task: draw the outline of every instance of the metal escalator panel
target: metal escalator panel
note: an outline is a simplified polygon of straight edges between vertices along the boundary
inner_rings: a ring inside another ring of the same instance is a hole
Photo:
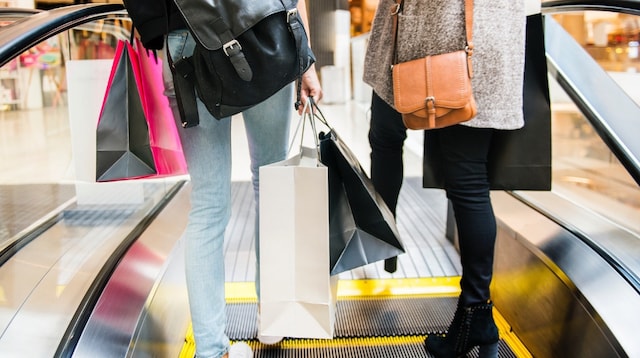
[[[98,274],[108,262],[119,259],[113,257],[118,248],[135,238],[130,237],[162,201],[167,191],[167,183],[132,183],[143,190],[144,198],[140,203],[123,205],[99,205],[85,206],[74,203],[63,208],[59,220],[13,254],[0,268],[0,357],[53,357],[68,326],[78,311],[88,306],[83,299],[92,286]]]

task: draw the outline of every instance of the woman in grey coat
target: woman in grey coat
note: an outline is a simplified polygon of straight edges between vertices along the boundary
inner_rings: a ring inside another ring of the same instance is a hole
[[[481,346],[481,356],[493,357],[497,355],[498,332],[492,316],[492,305],[489,288],[492,277],[496,224],[489,194],[490,188],[487,171],[488,152],[494,131],[519,129],[524,125],[522,105],[523,101],[524,53],[526,18],[524,0],[474,0],[473,25],[473,89],[478,111],[476,117],[464,123],[436,130],[444,161],[445,190],[454,210],[459,237],[460,253],[462,267],[461,290],[457,310],[446,334],[428,336],[425,343],[427,350],[436,357],[455,357],[464,355],[474,347]],[[400,115],[394,108],[391,69],[393,58],[393,18],[394,0],[380,0],[374,20],[365,60],[364,81],[373,88],[369,137],[371,148],[371,174],[374,185],[394,214],[403,177],[402,154],[406,131]],[[405,0],[398,15],[397,60],[402,62],[426,56],[463,49],[465,45],[464,14],[464,0]]]

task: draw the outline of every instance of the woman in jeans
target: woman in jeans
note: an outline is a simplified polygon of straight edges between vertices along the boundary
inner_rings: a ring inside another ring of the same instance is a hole
[[[231,358],[252,357],[252,352],[248,345],[241,343],[231,345],[225,333],[226,323],[225,309],[224,236],[231,212],[231,117],[217,119],[210,114],[204,104],[197,98],[199,125],[189,128],[182,128],[169,62],[164,60],[165,92],[173,109],[191,179],[191,207],[188,224],[184,233],[185,249],[186,277],[191,317],[198,358]],[[258,256],[258,175],[260,166],[286,159],[289,140],[289,128],[295,100],[293,83],[259,104],[242,112],[249,145],[252,179],[256,204],[255,244]],[[188,30],[173,0],[158,2],[154,0],[125,0],[125,5],[147,49],[162,49],[166,39],[166,47],[173,61],[190,56],[195,48],[194,38]],[[322,97],[322,91],[313,65],[302,77],[302,102],[312,95],[318,102]],[[298,9],[303,20],[307,25],[306,5],[304,0],[299,0]],[[281,338],[258,336],[263,343],[277,343]],[[256,276],[256,287],[259,295],[259,265]]]
[[[218,357],[230,344],[224,332],[226,327],[224,286],[225,280],[223,251],[225,231],[231,211],[231,117],[217,119],[210,115],[203,103],[198,98],[197,102],[200,124],[196,127],[179,130],[191,180],[192,189],[189,221],[185,232],[186,274],[192,322],[198,357]],[[294,88],[293,82],[265,101],[242,112],[249,146],[252,178],[256,208],[255,239],[256,257],[259,257],[258,233],[259,167],[268,164],[286,159],[289,140],[290,120],[293,114]],[[169,32],[167,39],[167,47],[173,60],[190,56],[195,44],[192,35],[186,29]],[[310,94],[319,99],[322,93],[313,67],[303,76],[305,97]],[[170,74],[165,87],[175,114],[179,117]],[[277,343],[282,337],[260,337],[262,343]],[[259,264],[256,273],[256,287],[259,295]]]
[[[434,130],[442,153],[446,194],[453,206],[458,232],[462,271],[461,292],[455,314],[446,334],[428,336],[425,343],[428,352],[437,357],[461,357],[476,346],[481,346],[481,356],[497,357],[498,332],[492,316],[492,305],[489,287],[492,279],[496,224],[490,198],[490,186],[487,169],[488,154],[494,130],[514,130],[523,127],[522,94],[524,71],[524,52],[526,17],[524,0],[475,0],[473,26],[473,77],[472,84],[478,112],[476,117],[461,124]],[[394,108],[391,67],[393,59],[393,33],[394,15],[398,19],[397,48],[398,63],[431,55],[463,49],[465,45],[464,14],[464,0],[405,0],[396,16],[396,0],[380,0],[372,27],[365,62],[364,81],[373,88],[369,137],[371,149],[371,174],[374,185],[394,214],[403,178],[403,145],[407,135],[401,116]]]

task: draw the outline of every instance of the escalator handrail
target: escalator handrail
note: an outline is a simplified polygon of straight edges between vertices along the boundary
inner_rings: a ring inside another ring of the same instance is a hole
[[[547,16],[545,23],[545,33],[546,51],[549,71],[591,124],[604,142],[627,170],[633,179],[640,185],[640,143],[637,139],[638,121],[640,117],[640,107],[606,72],[586,51],[583,47],[570,37],[551,17]],[[612,1],[611,3],[602,1],[559,1],[543,2],[543,15],[571,11],[593,10],[597,6],[598,10],[640,15],[640,1]]]
[[[48,38],[53,34],[62,32],[82,23],[112,15],[128,16],[122,4],[103,4],[98,3],[94,4],[73,5],[56,8],[48,11],[44,11],[35,13],[18,22],[0,28],[0,67],[3,66],[14,58],[38,43]]]
[[[19,17],[27,16],[41,12],[42,12],[42,10],[26,8],[25,8],[6,7],[8,8],[0,8],[0,17],[5,18],[3,17],[14,16],[21,16]]]
[[[640,15],[640,1],[636,0],[601,0],[597,1],[579,0],[554,0],[552,1],[546,1],[542,3],[543,13],[567,12],[582,11],[601,11],[616,12],[634,15]]]

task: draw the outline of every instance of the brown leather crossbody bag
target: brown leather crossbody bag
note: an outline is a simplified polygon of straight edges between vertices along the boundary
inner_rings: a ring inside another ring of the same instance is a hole
[[[395,60],[392,68],[394,103],[395,109],[402,114],[403,122],[408,129],[422,130],[440,128],[464,122],[474,117],[477,112],[476,104],[473,95],[471,83],[473,72],[471,59],[473,52],[472,36],[473,16],[473,0],[465,0],[465,7],[466,46],[464,50],[429,56],[405,62],[399,63]],[[394,56],[397,60],[396,48],[398,21],[398,14],[402,12],[403,0],[396,0],[397,4],[393,11],[394,21]]]

